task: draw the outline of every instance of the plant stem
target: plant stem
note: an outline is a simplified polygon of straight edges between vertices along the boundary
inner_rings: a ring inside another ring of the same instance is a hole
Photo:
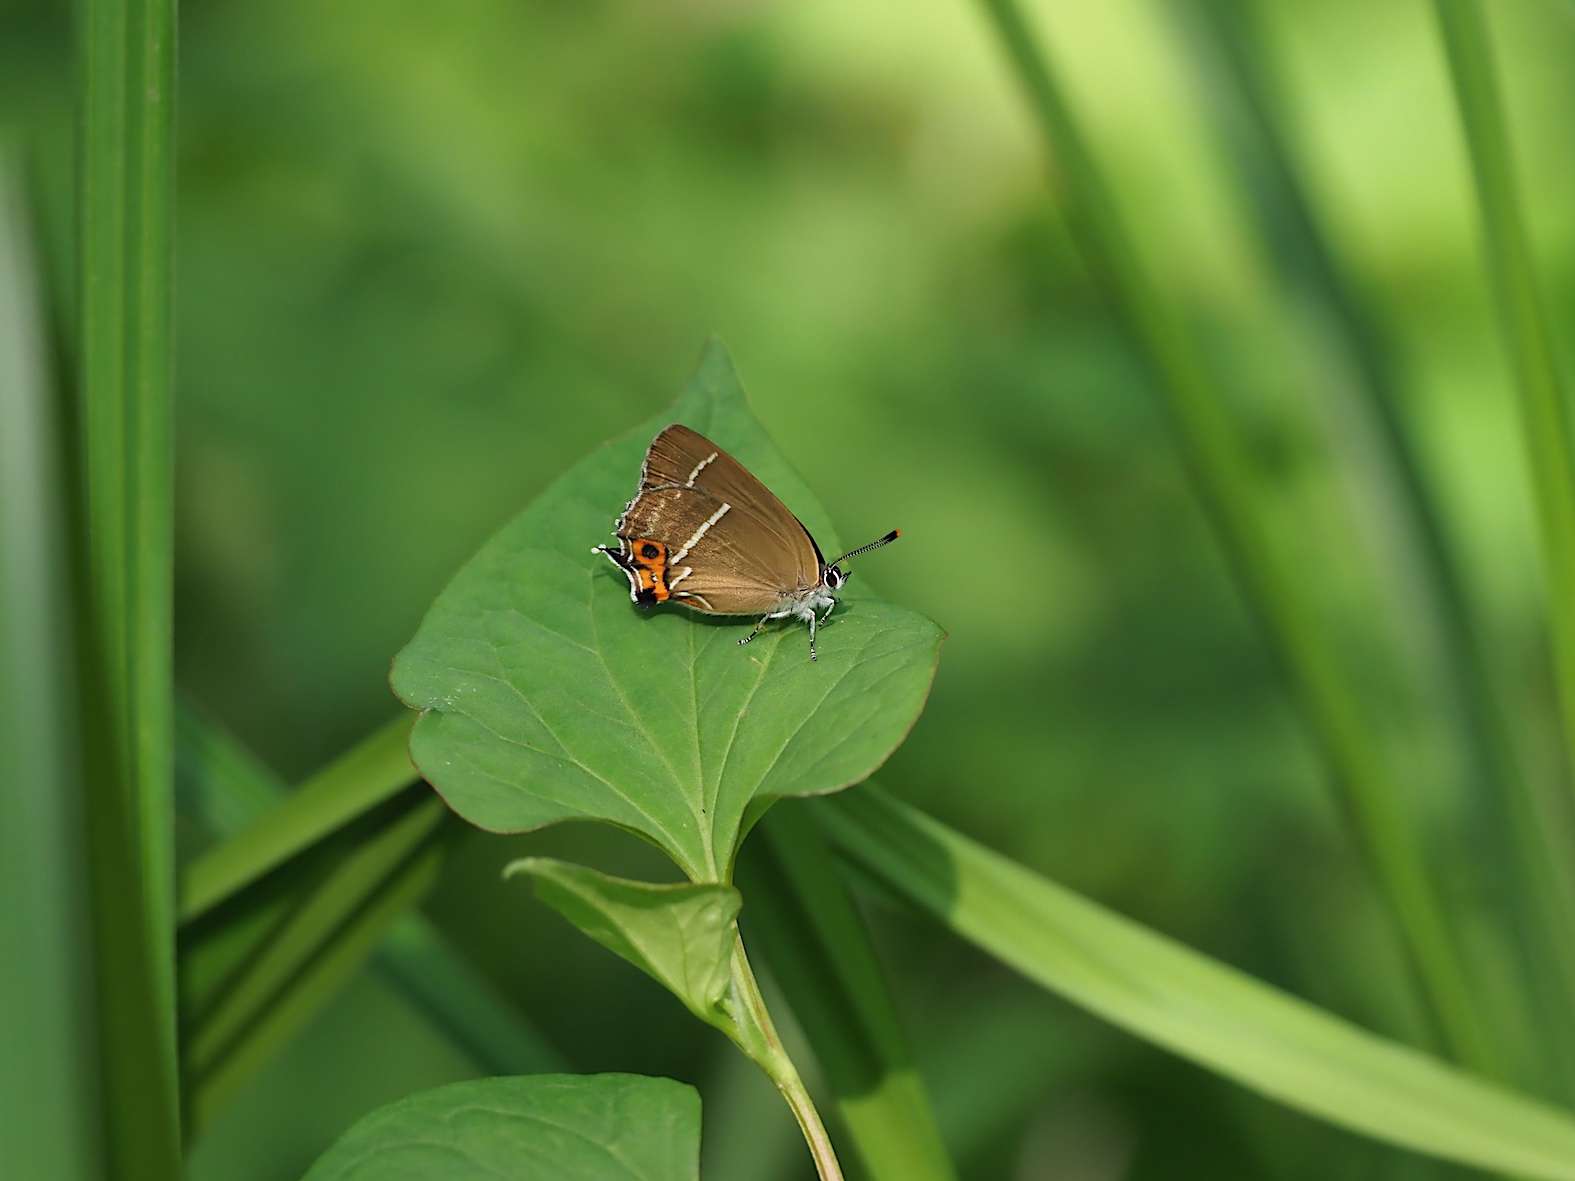
[[[784,1097],[798,1122],[809,1148],[821,1181],[844,1181],[844,1176],[828,1134],[795,1066],[783,1047],[772,1022],[740,938],[736,938],[731,967],[731,986],[728,1005],[730,1024],[721,1026],[749,1058],[762,1068]]]
[[[754,953],[764,959],[819,1064],[827,1092],[836,1100],[848,1138],[871,1181],[958,1181],[921,1078],[914,1067],[896,1008],[868,931],[843,882],[830,848],[808,812],[795,801],[775,804],[738,860],[735,880],[749,902],[744,920]]]

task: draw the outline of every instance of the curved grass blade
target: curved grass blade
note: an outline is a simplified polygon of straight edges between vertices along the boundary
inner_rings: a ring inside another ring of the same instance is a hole
[[[1034,981],[1132,1033],[1298,1110],[1381,1141],[1432,1156],[1519,1176],[1564,1181],[1575,1179],[1575,1116],[1484,1081],[1407,1047],[1388,1041],[1124,918],[1028,870],[895,800],[870,784],[814,806],[814,813],[845,857],[891,890]]]
[[[394,983],[448,1038],[487,1071],[498,1076],[560,1072],[568,1068],[567,1060],[482,971],[477,968],[414,908],[388,931],[371,960],[381,974]]]
[[[257,1073],[280,1048],[289,1042],[346,983],[391,928],[418,905],[440,876],[446,849],[436,840],[421,849],[375,890],[350,920],[302,964],[301,969],[244,1030],[207,1074],[196,1081],[190,1100],[193,1121],[199,1130],[205,1127],[247,1080]]]
[[[435,881],[441,866],[440,827],[449,815],[440,801],[429,796],[414,802],[343,856],[334,855],[328,870],[287,895],[283,912],[252,945],[236,970],[195,998],[185,1043],[194,1123],[202,1127],[244,1081],[318,1009],[363,961],[390,927],[414,905]]]
[[[355,1124],[307,1173],[304,1181],[367,1181],[396,1177],[403,1181],[448,1181],[459,1176],[483,1176],[500,1181],[699,1181],[700,1100],[693,1088],[670,1080],[630,1075],[607,1074],[590,1076],[556,1075],[468,1081],[417,1094],[375,1111]]]
[[[494,1074],[523,1074],[559,1071],[567,1065],[561,1054],[486,977],[463,957],[418,911],[411,909],[388,928],[370,963],[476,1062]],[[177,712],[177,750],[182,810],[208,831],[232,837],[289,797],[284,784],[218,728],[200,721],[188,708]],[[273,904],[254,906],[232,924],[242,929],[224,932],[183,955],[182,972],[185,987],[200,994],[220,984],[246,958],[253,955],[293,901],[286,889]],[[368,760],[360,765],[374,772],[381,760]],[[327,996],[321,988],[300,995]],[[233,944],[229,949],[212,945],[220,940]],[[359,794],[354,785],[344,783],[345,790]],[[360,745],[364,750],[381,732]],[[337,979],[324,970],[322,980]]]
[[[200,1077],[256,1014],[267,1006],[311,954],[331,941],[333,935],[379,885],[428,840],[444,816],[439,800],[428,798],[403,807],[400,813],[380,823],[344,857],[335,850],[325,850],[326,871],[308,879],[307,889],[285,895],[291,901],[282,922],[268,934],[263,947],[245,963],[238,977],[213,990],[217,995],[198,1006],[187,1042],[193,1070]]]
[[[89,955],[81,937],[91,918],[81,885],[88,863],[80,831],[83,786],[77,757],[80,719],[72,670],[75,664],[66,529],[66,497],[55,393],[45,361],[43,314],[17,167],[0,143],[0,750],[5,751],[7,783],[0,790],[0,1047],[0,1175],[82,1181],[102,1175],[97,1151],[100,1122],[94,1087]]]
[[[911,1061],[899,1022],[865,926],[839,877],[835,862],[814,822],[797,807],[773,808],[739,858],[738,879],[748,904],[743,923],[752,945],[762,951],[812,1047],[871,1181],[955,1181],[956,1176],[920,1078]]]
[[[184,874],[180,899],[180,921],[189,922],[347,824],[401,792],[419,777],[406,752],[412,719],[406,716],[396,718],[279,801],[276,806],[221,844],[198,858]]]
[[[1298,583],[1277,553],[1256,507],[1257,482],[1247,450],[1176,309],[1160,296],[1135,250],[1108,185],[1016,0],[982,0],[1026,89],[1032,108],[1071,193],[1077,237],[1093,269],[1109,286],[1169,408],[1193,482],[1223,544],[1247,600],[1257,614],[1319,741],[1359,840],[1402,931],[1419,980],[1443,1034],[1460,1060],[1484,1068],[1494,1061],[1443,909],[1359,700]]]
[[[698,617],[674,606],[643,614],[630,603],[625,579],[591,547],[605,537],[636,485],[644,451],[658,428],[684,421],[735,455],[793,508],[826,548],[836,546],[830,523],[754,418],[726,352],[713,342],[688,388],[670,410],[579,463],[481,549],[443,592],[394,666],[392,683],[401,700],[422,711],[411,740],[411,754],[423,774],[464,818],[489,831],[521,831],[568,819],[602,819],[640,834],[663,848],[694,881],[726,882],[742,835],[774,797],[832,792],[864,779],[905,737],[928,695],[942,633],[930,620],[875,597],[856,579],[823,634],[818,664],[809,661],[804,630],[778,626],[744,649],[737,646],[752,622]]]

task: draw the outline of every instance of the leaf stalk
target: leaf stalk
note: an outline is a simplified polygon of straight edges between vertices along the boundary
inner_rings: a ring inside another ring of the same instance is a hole
[[[740,938],[736,937],[731,964],[731,981],[723,1018],[717,1024],[753,1062],[760,1066],[782,1094],[798,1122],[809,1148],[821,1181],[844,1181],[844,1176],[825,1126],[794,1064],[783,1046],[772,1021]]]

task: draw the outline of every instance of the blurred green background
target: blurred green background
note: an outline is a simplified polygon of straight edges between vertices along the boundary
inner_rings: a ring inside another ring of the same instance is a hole
[[[858,574],[950,631],[929,709],[880,779],[897,793],[1034,867],[1184,941],[1392,1036],[1421,1036],[1398,951],[1306,739],[1195,499],[1140,361],[1071,242],[1056,181],[981,10],[964,0],[186,0],[181,16],[178,308],[178,680],[188,697],[294,782],[394,714],[386,669],[441,585],[483,539],[586,451],[672,400],[713,329],[730,347],[761,416],[853,542],[900,525],[903,543],[861,563]],[[1193,0],[1032,5],[1153,268],[1187,315],[1251,437],[1276,534],[1364,678],[1434,859],[1470,923],[1484,891],[1457,741],[1408,581],[1415,572],[1340,350],[1250,214],[1252,187]],[[1531,523],[1512,401],[1481,275],[1466,160],[1430,9],[1415,0],[1266,0],[1246,6],[1319,216],[1392,341],[1410,421],[1471,582],[1528,765],[1556,778]],[[1291,1115],[1084,1017],[918,922],[874,906],[879,933],[943,1127],[969,1179],[1435,1177],[1447,1172]],[[770,1084],[653,983],[569,929],[497,870],[523,850],[553,849],[635,876],[668,874],[657,853],[610,833],[572,828],[525,838],[471,838],[427,909],[578,1069],[670,1073],[706,1094],[706,1181],[804,1179],[809,1160]],[[195,1145],[194,1179],[286,1181],[365,1109],[477,1070],[386,983],[363,973]],[[1561,332],[1575,313],[1575,6],[1562,0],[1503,0],[1490,6],[1536,248]],[[68,6],[55,0],[0,0],[0,120],[28,142],[60,308],[69,307],[71,52]],[[1492,986],[1505,935],[1485,917],[1473,929],[1474,966]]]

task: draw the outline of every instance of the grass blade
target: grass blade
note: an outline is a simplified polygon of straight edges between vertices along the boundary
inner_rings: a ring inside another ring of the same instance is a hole
[[[459,953],[421,913],[411,910],[388,928],[370,963],[480,1065],[497,1075],[540,1073],[568,1069],[564,1057],[487,978]],[[233,837],[289,797],[286,788],[269,770],[215,726],[203,722],[188,709],[176,715],[182,810],[211,832]],[[272,923],[278,921],[288,901],[282,900],[276,913],[259,906],[249,928],[234,932],[235,948],[216,950],[204,970],[221,977],[255,949]],[[382,761],[368,758],[359,764],[375,775]],[[328,992],[316,986],[299,994],[327,999]],[[374,745],[381,732],[357,748],[364,750]],[[364,796],[362,789],[346,784],[351,795]]]
[[[392,927],[416,906],[440,876],[445,850],[439,842],[423,848],[369,896],[359,911],[325,944],[302,964],[301,969],[244,1030],[206,1074],[195,1080],[191,1101],[192,1120],[199,1130],[207,1125],[228,1100],[334,996],[360,967]]]
[[[418,774],[408,758],[407,745],[415,715],[405,714],[393,720],[280,801],[278,805],[193,863],[183,877],[180,905],[181,922],[189,922],[363,814],[383,804],[417,780]]]
[[[199,1128],[247,1076],[283,1044],[371,952],[384,933],[433,883],[442,863],[435,837],[449,815],[441,800],[427,792],[378,823],[346,853],[326,847],[322,855],[332,863],[304,888],[293,892],[287,911],[229,978],[194,999],[185,1044],[193,1115]]]
[[[1321,331],[1340,350],[1355,381],[1351,383],[1382,460],[1391,497],[1406,528],[1403,549],[1415,572],[1405,584],[1423,595],[1422,614],[1429,618],[1446,684],[1445,705],[1462,738],[1477,807],[1490,826],[1504,891],[1518,899],[1520,923],[1533,975],[1546,975],[1550,994],[1541,1014],[1544,1027],[1557,1032],[1567,1056],[1575,1047],[1568,999],[1575,996],[1575,883],[1562,852],[1570,843],[1567,820],[1550,808],[1523,771],[1506,723],[1508,714],[1492,680],[1482,636],[1461,569],[1403,410],[1403,378],[1386,328],[1338,258],[1321,225],[1287,135],[1252,6],[1225,0],[1183,0],[1181,5],[1216,99],[1223,138],[1236,163],[1242,191],[1266,246],[1295,297],[1316,309]]]
[[[815,1053],[872,1181],[955,1181],[956,1176],[921,1081],[910,1059],[902,1030],[863,922],[840,880],[834,860],[813,820],[786,800],[772,808],[738,864],[738,883],[745,895],[745,931],[752,945],[761,949]]]
[[[562,1053],[510,1003],[492,982],[453,947],[431,923],[413,911],[388,931],[373,958],[373,963],[458,1046],[492,1074],[509,1075],[562,1072],[570,1068]]]
[[[110,1175],[138,1181],[177,1177],[181,1166],[177,1084],[171,694],[171,549],[172,545],[171,308],[175,8],[172,0],[83,0],[78,10],[80,351],[84,429],[89,690],[92,696],[87,738],[95,925],[107,1151]]]
[[[862,871],[1025,976],[1124,1029],[1300,1111],[1387,1143],[1453,1161],[1525,1177],[1575,1179],[1575,1116],[1473,1077],[1424,1054],[1379,1037],[1084,899],[866,785],[810,805],[839,850]]]
[[[1476,186],[1486,264],[1518,396],[1538,518],[1556,679],[1567,754],[1575,758],[1575,447],[1572,442],[1568,402],[1520,208],[1519,190],[1483,12],[1473,0],[1435,0],[1435,12],[1442,32]]]
[[[1255,506],[1257,483],[1244,445],[1177,312],[1160,297],[1138,256],[1109,189],[1015,0],[982,0],[1017,71],[1071,196],[1077,236],[1093,270],[1102,276],[1119,305],[1170,411],[1194,485],[1215,525],[1248,602],[1257,613],[1320,744],[1360,842],[1400,926],[1425,995],[1449,1045],[1460,1060],[1483,1067],[1492,1059],[1450,930],[1360,704],[1297,582],[1278,556]]]
[[[290,788],[236,739],[185,702],[178,702],[176,714],[177,806],[182,817],[194,823],[202,837],[211,842],[219,842],[235,836],[286,798]],[[182,875],[189,877],[189,866]]]
[[[98,1154],[99,1114],[94,1095],[88,956],[78,940],[88,925],[80,770],[75,755],[79,734],[69,605],[74,597],[69,582],[60,432],[44,351],[42,312],[19,178],[13,160],[0,151],[0,749],[6,752],[8,783],[0,792],[0,1046],[0,1175],[83,1181],[102,1175]]]

